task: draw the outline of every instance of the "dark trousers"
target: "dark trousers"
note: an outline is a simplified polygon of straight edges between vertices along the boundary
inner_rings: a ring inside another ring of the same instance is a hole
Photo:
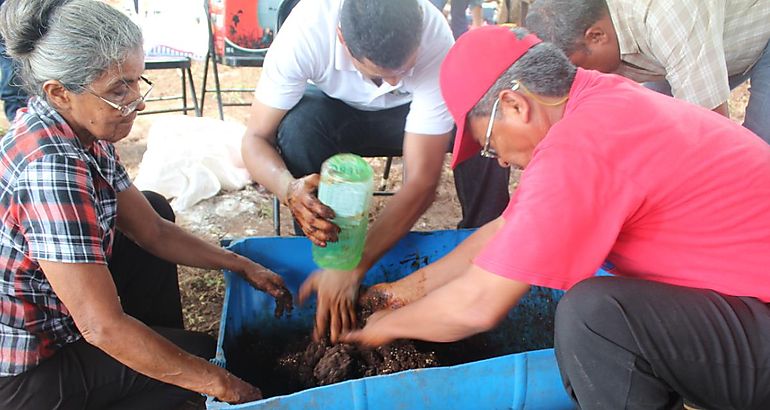
[[[311,86],[296,106],[287,113],[278,128],[277,139],[278,148],[290,172],[297,177],[319,172],[323,161],[337,153],[350,152],[366,157],[377,156],[401,156],[403,151],[405,121],[409,110],[409,104],[385,110],[375,111],[364,111],[356,109],[339,100],[333,99]],[[455,185],[462,209],[463,216],[458,228],[473,228],[478,227],[498,217],[506,207],[509,199],[508,187],[509,169],[500,167],[497,161],[484,158],[479,155],[466,161],[454,170]]]
[[[555,347],[558,362],[567,391],[583,409],[680,409],[683,401],[704,409],[770,409],[770,307],[755,298],[728,296],[709,290],[682,287],[635,279],[614,277],[599,277],[586,280],[573,287],[561,300],[557,308],[555,330]]]
[[[55,355],[34,368],[16,376],[0,378],[0,408],[29,410],[62,409],[173,409],[196,394],[178,387],[166,384],[137,373],[82,339],[60,349]],[[207,335],[183,330],[181,306],[177,280],[176,266],[148,254],[118,231],[109,266],[125,311],[143,322],[187,352],[205,358],[213,357],[215,345],[213,339]],[[174,220],[173,212],[164,198],[154,193],[145,193],[156,211],[168,220]]]
[[[2,99],[6,116],[9,122],[13,122],[17,110],[25,106],[28,98],[27,94],[22,90],[19,83],[20,81],[16,74],[16,66],[12,59],[6,55],[6,48],[4,40],[0,38],[0,99]]]
[[[451,0],[450,15],[450,25],[454,38],[457,39],[463,34],[468,31],[468,21],[466,15],[466,10],[470,2],[469,0]]]

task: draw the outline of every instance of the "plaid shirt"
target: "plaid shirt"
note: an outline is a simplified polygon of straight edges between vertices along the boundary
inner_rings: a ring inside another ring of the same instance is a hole
[[[665,78],[670,84],[675,97],[712,109],[728,100],[730,93],[727,76],[745,74],[760,57],[770,38],[770,0],[606,0],[619,42],[622,63],[617,73],[637,81],[657,81]]]
[[[78,340],[81,336],[68,310],[57,296],[38,264],[38,260],[66,263],[89,263],[106,264],[111,251],[117,208],[117,193],[131,186],[125,168],[120,165],[114,148],[109,142],[97,141],[89,148],[84,147],[64,119],[45,101],[33,98],[29,102],[28,109],[20,112],[10,131],[0,141],[0,211],[3,217],[0,232],[0,263],[5,267],[0,282],[0,376],[16,375],[36,366],[66,344]]]

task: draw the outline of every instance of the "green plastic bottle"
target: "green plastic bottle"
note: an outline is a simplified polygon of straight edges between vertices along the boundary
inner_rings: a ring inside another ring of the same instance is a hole
[[[315,263],[322,269],[350,270],[356,267],[361,259],[367,231],[369,208],[374,187],[373,178],[373,171],[370,165],[358,155],[346,153],[332,156],[322,164],[318,194],[319,200],[334,210],[335,214],[333,222],[340,227],[339,239],[335,242],[327,242],[326,247],[312,246],[312,256]]]

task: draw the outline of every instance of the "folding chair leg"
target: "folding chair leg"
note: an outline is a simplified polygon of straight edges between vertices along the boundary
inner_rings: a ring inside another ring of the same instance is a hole
[[[184,69],[180,69],[181,78],[182,90],[182,111],[184,115],[187,115],[188,108],[187,101],[187,97],[186,76],[185,71]]]
[[[388,157],[386,163],[385,168],[383,174],[383,179],[386,180],[389,178],[391,167],[392,165],[393,157]]]
[[[196,93],[195,84],[192,75],[191,69],[189,68],[185,70],[189,80],[191,96],[192,98],[194,110],[197,117],[201,117],[202,109],[199,107]]]
[[[209,42],[207,55],[205,65],[203,87],[203,96],[201,100],[201,113],[203,110],[203,104],[206,91],[207,93],[206,84],[206,80],[208,72],[208,67],[209,59],[211,59],[215,83],[215,88],[217,99],[218,109],[220,120],[224,120],[222,99],[221,94],[221,89],[216,58],[215,51],[214,35],[213,32],[208,0],[204,0],[204,7],[206,15],[209,37]]]
[[[222,97],[221,88],[218,70],[218,64],[216,60],[216,57],[212,55],[213,72],[214,76],[215,84],[215,88],[217,100],[218,109],[220,120],[224,120],[223,109]]]
[[[200,111],[202,113],[204,108],[206,92],[207,92],[207,80],[208,74],[209,60],[211,57],[208,52],[204,63],[203,76],[202,86],[201,90]]]
[[[274,231],[276,236],[281,236],[281,231],[280,208],[280,203],[277,196],[273,196],[273,215]]]
[[[387,157],[386,163],[384,169],[380,187],[379,187],[378,191],[385,191],[388,179],[390,174],[393,158],[394,157]]]

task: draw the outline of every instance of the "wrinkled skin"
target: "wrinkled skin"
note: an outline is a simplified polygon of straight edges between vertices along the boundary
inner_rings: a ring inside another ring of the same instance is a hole
[[[251,286],[268,294],[274,298],[276,303],[276,307],[274,313],[276,318],[280,317],[285,313],[290,314],[293,309],[293,302],[292,295],[286,286],[282,278],[278,275],[262,266],[255,263],[249,266],[242,274],[245,280],[249,282]]]
[[[218,395],[217,399],[224,402],[232,404],[246,403],[262,399],[262,394],[260,389],[245,382],[229,373],[227,373],[226,388],[225,390],[226,394]]]

